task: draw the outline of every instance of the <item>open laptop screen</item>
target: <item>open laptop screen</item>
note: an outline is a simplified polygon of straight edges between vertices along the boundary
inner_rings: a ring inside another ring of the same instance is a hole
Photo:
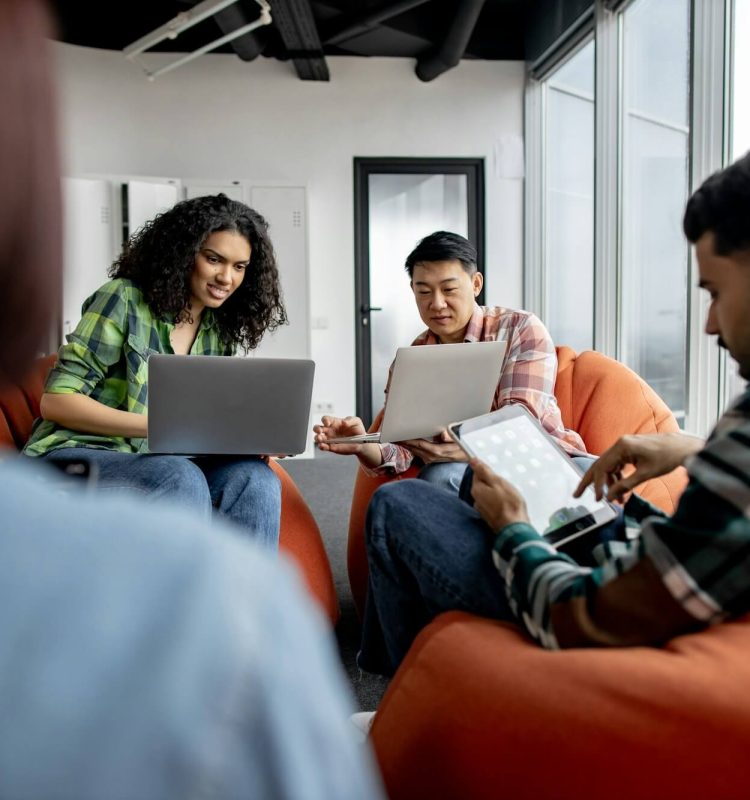
[[[309,429],[314,363],[307,359],[244,358],[240,357],[154,354],[149,358],[148,447],[151,452],[193,455],[269,455],[296,454],[305,451]]]

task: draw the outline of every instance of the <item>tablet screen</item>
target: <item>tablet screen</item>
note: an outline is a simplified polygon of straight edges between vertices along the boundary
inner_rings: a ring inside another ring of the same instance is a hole
[[[582,476],[570,460],[523,409],[510,407],[474,421],[486,420],[491,423],[485,426],[473,428],[470,422],[455,427],[460,431],[460,439],[472,453],[485,462],[498,474],[513,484],[524,497],[532,526],[551,541],[557,543],[614,517],[614,510],[605,501],[597,501],[593,490],[589,486],[580,498],[573,498],[573,493]]]

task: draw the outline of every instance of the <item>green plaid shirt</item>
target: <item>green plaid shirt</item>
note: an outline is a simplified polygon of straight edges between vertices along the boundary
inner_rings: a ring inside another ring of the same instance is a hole
[[[58,359],[46,381],[45,392],[61,394],[79,392],[115,409],[146,414],[148,400],[147,377],[147,359],[153,353],[174,353],[169,338],[175,324],[154,316],[139,289],[130,280],[116,279],[105,284],[83,303],[81,321],[58,352]],[[32,456],[39,456],[56,449],[72,447],[89,447],[126,452],[147,452],[146,439],[98,435],[68,430],[51,421],[37,419],[23,453]],[[222,343],[211,311],[206,308],[191,353],[198,355],[232,355],[233,348]]]

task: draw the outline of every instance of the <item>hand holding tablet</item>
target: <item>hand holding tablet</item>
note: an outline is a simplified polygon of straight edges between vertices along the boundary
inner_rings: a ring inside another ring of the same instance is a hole
[[[473,471],[473,479],[471,489],[471,493],[475,508],[493,531],[498,532],[503,528],[508,525],[520,522],[530,523],[525,500],[512,483],[501,477],[484,462],[478,459],[472,459],[470,465]]]
[[[598,500],[590,486],[576,499],[573,494],[580,482],[582,474],[575,464],[544,430],[535,418],[520,405],[510,405],[485,415],[450,425],[448,430],[469,456],[485,462],[490,469],[513,485],[524,499],[531,525],[551,543],[559,547],[587,532],[614,519],[617,513],[610,504],[603,500]]]

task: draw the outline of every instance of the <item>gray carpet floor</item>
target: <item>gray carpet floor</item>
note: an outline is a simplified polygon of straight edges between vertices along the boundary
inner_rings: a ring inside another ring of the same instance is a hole
[[[309,459],[284,459],[279,462],[287,471],[301,491],[319,526],[331,567],[341,610],[341,617],[336,632],[342,662],[351,682],[356,701],[360,710],[375,710],[387,686],[387,679],[360,672],[356,665],[355,659],[359,644],[360,626],[349,586],[346,561],[349,514],[354,483],[358,467],[357,459],[352,456],[337,456],[316,451],[316,457]]]

